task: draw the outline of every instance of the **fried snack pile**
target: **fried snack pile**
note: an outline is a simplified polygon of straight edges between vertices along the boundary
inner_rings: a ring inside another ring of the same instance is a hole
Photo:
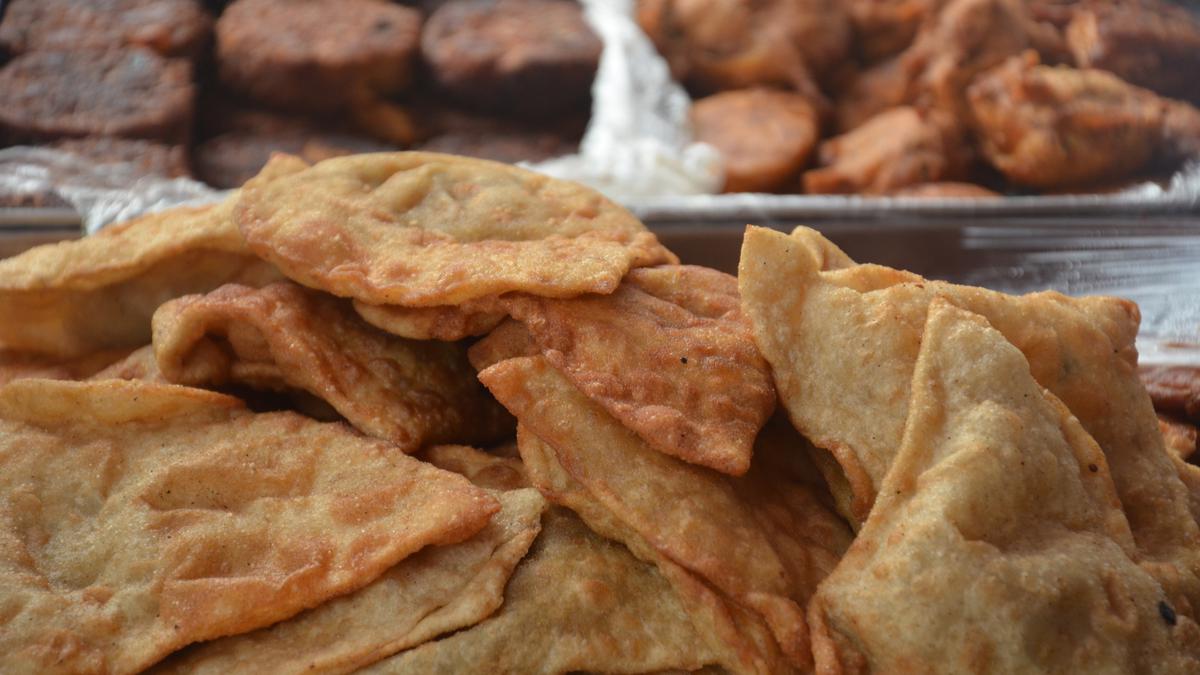
[[[636,0],[638,21],[678,78],[695,98],[691,122],[698,140],[712,144],[723,157],[726,173],[724,192],[891,195],[972,198],[1044,193],[1105,192],[1146,180],[1162,180],[1200,152],[1200,100],[1200,13],[1166,0],[848,0],[838,3],[819,0]],[[974,191],[917,190],[946,181],[979,184]],[[796,110],[805,104],[821,114],[819,125],[804,124]]]
[[[1200,667],[1200,483],[1191,377],[1137,371],[1138,308],[1126,300],[1041,293],[1017,297],[856,262],[814,230],[747,229],[738,277],[682,264],[626,210],[583,188],[491,162],[425,153],[336,158],[314,165],[282,156],[221,205],[153,214],[76,242],[36,249],[0,265],[0,671],[17,673],[539,673],[1196,672]],[[1151,381],[1161,418],[1140,378]]]

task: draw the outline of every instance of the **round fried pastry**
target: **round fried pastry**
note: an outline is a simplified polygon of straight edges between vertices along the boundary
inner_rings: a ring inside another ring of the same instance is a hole
[[[413,152],[369,154],[326,160],[304,171],[265,183],[252,179],[244,189],[236,218],[251,250],[300,283],[367,303],[425,307],[459,304],[469,300],[516,290],[549,297],[570,297],[583,293],[612,293],[628,269],[677,260],[631,213],[588,188],[499,163],[438,154]]]
[[[422,53],[437,84],[454,97],[478,108],[532,114],[551,114],[580,106],[587,101],[603,46],[585,21],[579,5],[561,0],[448,0],[430,16],[422,36]]]
[[[715,146],[723,159],[725,174],[724,192],[771,192],[783,187],[795,178],[808,162],[818,139],[819,123],[816,111],[805,97],[795,93],[764,89],[748,89],[720,93],[695,102],[690,113],[696,140]]]
[[[212,21],[199,0],[14,0],[9,2],[0,27],[0,48],[16,54],[34,51],[91,49],[108,50],[134,45],[148,48],[164,56],[198,59],[208,45],[212,31]]]
[[[0,142],[11,144],[97,135],[179,142],[186,140],[192,120],[194,93],[189,64],[180,60],[167,60],[146,49],[134,48],[120,51],[36,51],[17,57],[0,71]]]
[[[417,10],[375,0],[237,0],[226,9],[217,23],[217,60],[221,80],[233,89],[262,102],[284,108],[322,112],[370,102],[378,95],[400,91],[409,81],[418,46],[421,20]]]

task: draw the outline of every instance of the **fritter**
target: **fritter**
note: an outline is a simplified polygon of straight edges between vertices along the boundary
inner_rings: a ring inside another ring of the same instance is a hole
[[[212,20],[198,0],[10,0],[0,24],[0,50],[18,54],[34,51],[46,51],[92,49],[105,50],[136,46],[146,47],[166,57],[181,57],[195,60],[201,56],[211,39]]]
[[[38,51],[19,56],[0,70],[0,99],[5,103],[0,109],[0,143],[42,142],[84,136],[114,136],[155,140],[176,144],[183,144],[189,135],[193,113],[194,91],[189,63],[181,60],[167,60],[147,49],[133,48],[119,51]]]
[[[448,0],[429,17],[421,39],[422,54],[437,85],[448,94],[467,105],[488,110],[547,116],[586,106],[603,45],[585,21],[580,7],[575,3],[562,0]]]

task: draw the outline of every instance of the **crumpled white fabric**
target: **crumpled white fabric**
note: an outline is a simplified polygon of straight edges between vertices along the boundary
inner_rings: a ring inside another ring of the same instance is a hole
[[[712,146],[693,142],[689,119],[690,100],[683,88],[672,79],[667,64],[633,18],[633,0],[581,0],[587,20],[605,45],[592,89],[593,110],[578,153],[525,166],[534,170],[589,185],[615,200],[625,202],[652,196],[713,194],[719,191],[723,181],[720,156]]]

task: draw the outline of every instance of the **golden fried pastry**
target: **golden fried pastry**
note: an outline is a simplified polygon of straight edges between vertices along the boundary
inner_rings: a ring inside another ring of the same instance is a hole
[[[390,444],[365,438],[340,424],[321,424],[291,413],[253,414],[229,396],[173,385],[115,380],[82,383],[27,379],[0,387],[0,606],[0,670],[7,672],[138,672],[189,643],[253,630],[286,619],[325,600],[357,590],[425,546],[459,543],[484,528],[499,506],[491,495],[460,477],[398,453]]]
[[[693,671],[711,662],[711,650],[691,623],[680,599],[653,565],[638,560],[624,546],[595,535],[569,511],[553,508],[545,516],[542,531],[525,560],[518,566],[504,592],[504,602],[494,616],[470,628],[401,653],[359,671],[368,675],[448,673],[464,674],[527,673]]]
[[[463,346],[451,343],[411,341],[386,335],[363,322],[346,301],[287,283],[278,283],[259,289],[230,284],[204,295],[188,295],[165,303],[153,315],[154,352],[163,377],[174,383],[208,387],[237,384],[264,390],[301,389],[327,402],[352,425],[367,435],[390,441],[404,452],[414,452],[427,443],[486,443],[500,440],[513,431],[512,421],[475,380]]]
[[[395,305],[374,305],[355,300],[354,308],[365,321],[394,335],[412,339],[454,341],[468,337],[487,334],[497,326],[507,317],[507,313],[501,306],[499,298],[492,296],[464,302],[458,305],[425,307],[407,307]]]
[[[912,401],[894,466],[882,483],[879,501],[847,554],[820,587],[810,607],[818,672],[904,672],[915,668],[928,673],[998,672],[1188,673],[1200,670],[1199,626],[1142,565],[1101,450],[1061,402],[1035,382],[1025,357],[983,318],[936,298],[930,305],[911,385]]]
[[[1035,380],[1063,401],[1103,451],[1141,557],[1166,589],[1169,600],[1181,613],[1200,606],[1200,529],[1189,511],[1188,494],[1172,465],[1149,398],[1137,377],[1135,339],[1140,318],[1133,302],[1109,297],[1070,298],[1051,291],[1018,296],[923,279],[917,275],[870,264],[821,273],[805,239],[822,239],[815,231],[800,227],[790,237],[769,229],[749,228],[743,245],[739,282],[743,305],[754,326],[756,341],[770,364],[782,401],[796,427],[817,446],[828,450],[841,466],[843,475],[830,480],[844,516],[861,523],[895,462],[910,412],[911,382],[931,301],[939,297],[983,316],[1026,356]]]
[[[825,508],[807,483],[767,461],[756,461],[745,478],[733,478],[683,462],[653,449],[576,388],[541,356],[506,359],[482,371],[478,377],[517,418],[522,428],[549,447],[556,463],[603,509],[605,521],[612,520],[634,541],[634,550],[645,548],[702,579],[750,615],[748,622],[765,624],[774,640],[763,645],[756,659],[771,672],[786,663],[801,669],[811,662],[803,607],[814,588],[839,557],[850,537],[844,523]],[[803,459],[801,440],[793,435],[785,444],[787,461]],[[536,471],[524,443],[520,449],[530,471]],[[595,528],[592,515],[580,513]],[[755,458],[767,455],[760,445]]]
[[[1194,12],[1179,6],[1156,0],[1128,0],[1124,2],[1093,2],[1085,4],[1075,12],[1066,30],[1066,37],[1077,67],[1104,69],[1132,84],[1152,90],[1161,95],[1200,104],[1200,79],[1196,76],[1200,68],[1200,20]]]
[[[690,89],[701,94],[763,85],[789,87],[807,95],[820,96],[813,81],[828,73],[844,59],[850,50],[851,28],[844,4],[834,0],[638,0],[636,18],[671,66],[672,73]]]
[[[1197,428],[1189,423],[1177,420],[1171,417],[1159,414],[1159,425],[1164,437],[1164,441],[1167,449],[1170,453],[1182,460],[1187,460],[1194,454],[1197,448]]]
[[[325,603],[287,620],[256,631],[214,640],[181,652],[149,671],[154,675],[177,673],[223,675],[236,672],[307,673],[347,673],[456,630],[469,629],[500,608],[508,579],[540,531],[545,500],[532,488],[494,493],[501,508],[481,531],[461,543],[428,547],[401,561],[361,590]]]
[[[0,261],[0,316],[21,317],[20,321],[0,321],[0,348],[65,357],[74,357],[112,348],[135,348],[150,342],[150,317],[162,302],[181,295],[211,290],[225,283],[260,285],[281,279],[278,271],[249,252],[232,218],[232,200],[218,205],[198,208],[182,207],[146,215],[119,225],[110,226],[94,236],[33,249],[18,256]]]
[[[0,386],[16,379],[32,378],[74,380],[85,379],[105,370],[128,357],[131,352],[127,349],[112,349],[99,351],[73,358],[61,358],[34,353],[10,351],[0,351]]]
[[[818,112],[804,95],[789,92],[757,88],[722,92],[697,101],[692,106],[690,114],[695,140],[714,146],[722,158],[725,192],[773,192],[793,183],[810,158],[819,136]]]
[[[739,306],[736,278],[713,270],[690,266],[662,266],[631,271],[617,291],[607,296],[590,295],[564,300],[517,296],[506,303],[511,315],[525,325],[537,350],[585,395],[656,450],[688,462],[733,475],[743,475],[750,466],[754,440],[774,409],[775,395],[766,362],[759,356]],[[472,362],[478,369],[487,368],[499,351],[488,337],[473,347]]]
[[[495,448],[484,451],[472,447],[459,445],[433,445],[422,450],[418,457],[440,468],[465,476],[478,486],[494,490],[517,490],[530,487],[523,464],[516,453],[515,447],[510,450]]]
[[[677,261],[631,213],[588,188],[503,164],[430,153],[392,153],[329,159],[301,172],[270,181],[253,180],[244,187],[236,218],[251,250],[279,267],[285,275],[306,285],[370,304],[421,307],[448,306],[516,290],[549,297],[569,297],[587,292],[611,293],[630,268]]]
[[[863,72],[837,100],[837,122],[843,131],[857,127],[886,109],[901,105],[914,104],[922,108],[936,108],[961,119],[965,118],[964,90],[976,75],[1001,63],[1009,57],[1033,48],[1053,61],[1065,57],[1065,46],[1059,33],[1053,26],[1036,21],[1022,0],[952,0],[933,20],[924,26],[912,45],[902,53]]]
[[[898,107],[879,114],[851,131],[821,143],[818,157],[820,168],[808,170],[803,176],[804,191],[810,193],[842,193],[887,194],[908,186],[956,179],[964,175],[968,161],[967,152],[960,128],[953,119],[938,113],[923,113],[912,107]]]
[[[1188,104],[1164,99],[1150,91],[1129,85],[1110,73],[1099,70],[1040,65],[1033,54],[1013,58],[979,78],[966,92],[982,154],[1012,183],[1045,189],[1076,187],[1131,177],[1158,159],[1169,160],[1200,153],[1200,111]]]

